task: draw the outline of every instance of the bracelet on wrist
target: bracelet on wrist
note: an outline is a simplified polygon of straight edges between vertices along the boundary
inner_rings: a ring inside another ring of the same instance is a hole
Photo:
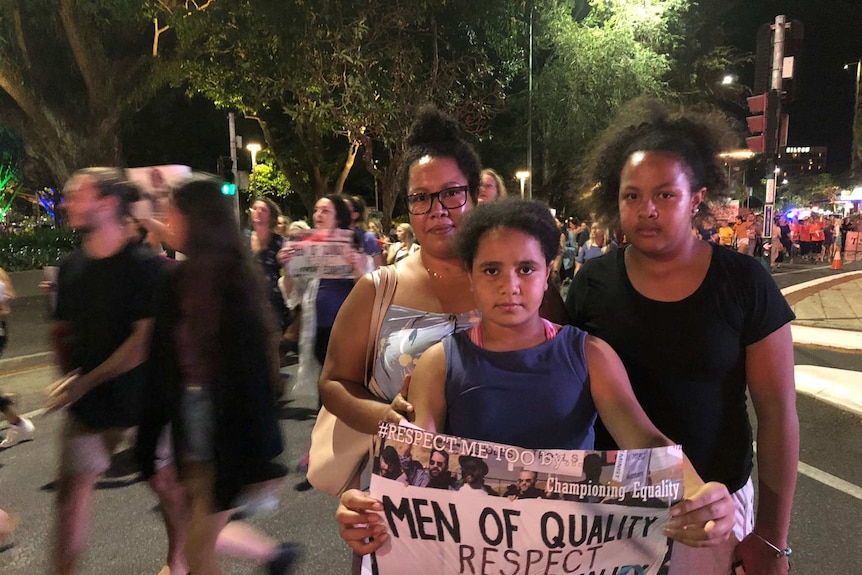
[[[789,557],[792,555],[792,550],[789,546],[783,549],[780,548],[769,541],[755,532],[752,532],[752,535],[767,545],[776,552],[776,558]]]

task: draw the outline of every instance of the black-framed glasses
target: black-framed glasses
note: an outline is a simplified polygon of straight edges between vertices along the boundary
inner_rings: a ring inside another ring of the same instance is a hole
[[[423,192],[407,195],[407,203],[408,211],[414,215],[422,215],[428,213],[431,209],[434,199],[438,200],[444,209],[456,209],[465,205],[467,200],[467,195],[471,187],[467,185],[446,188],[434,193],[427,193]]]

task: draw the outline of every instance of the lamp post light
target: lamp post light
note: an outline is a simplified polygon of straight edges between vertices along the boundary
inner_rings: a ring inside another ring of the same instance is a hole
[[[524,199],[525,189],[525,185],[526,181],[530,176],[530,171],[524,170],[516,172],[515,176],[520,182],[520,188],[521,198]]]
[[[245,147],[251,154],[251,172],[253,176],[256,165],[256,156],[258,152],[262,149],[260,144],[254,143],[250,143]]]
[[[255,180],[256,156],[258,152],[262,149],[260,144],[256,143],[250,143],[246,145],[246,149],[250,152],[251,156],[251,167],[248,184],[249,190],[252,190],[252,187]]]

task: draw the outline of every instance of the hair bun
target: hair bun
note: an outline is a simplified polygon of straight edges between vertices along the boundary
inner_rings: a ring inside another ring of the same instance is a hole
[[[425,105],[419,111],[407,139],[407,147],[420,146],[427,143],[456,142],[461,139],[461,132],[457,122],[454,118],[442,112],[432,105]]]

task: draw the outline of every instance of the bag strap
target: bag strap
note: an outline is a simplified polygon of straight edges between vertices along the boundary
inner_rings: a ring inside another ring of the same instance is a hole
[[[385,396],[372,375],[373,363],[377,353],[380,329],[383,323],[386,313],[392,302],[397,285],[397,274],[395,266],[383,266],[371,274],[375,281],[376,289],[369,329],[368,341],[366,354],[365,377],[365,387],[375,395],[379,397]]]

